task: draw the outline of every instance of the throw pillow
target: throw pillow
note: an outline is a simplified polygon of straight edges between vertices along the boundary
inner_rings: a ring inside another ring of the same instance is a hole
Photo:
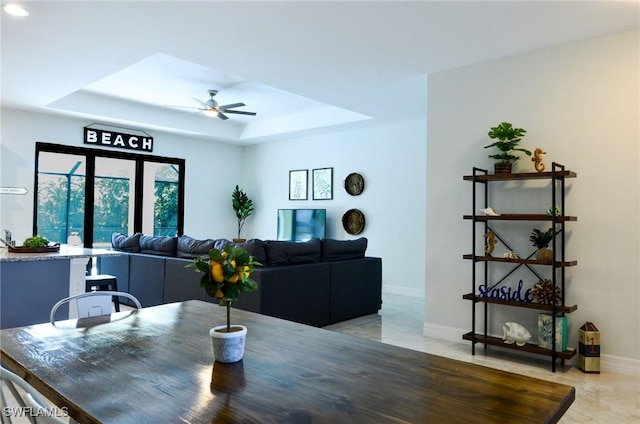
[[[231,241],[227,239],[218,239],[214,240],[214,248],[220,251],[221,252],[223,252],[225,248],[228,244],[233,244],[232,241]]]
[[[322,261],[336,261],[353,259],[364,258],[368,240],[364,237],[353,240],[342,240],[324,239],[322,242]]]
[[[214,241],[210,239],[204,240],[198,240],[186,235],[178,236],[177,243],[177,252],[176,256],[180,258],[187,258],[192,259],[198,257],[207,255],[210,249],[212,249],[214,245]]]
[[[139,240],[142,235],[141,233],[137,233],[131,236],[127,236],[117,232],[113,232],[111,237],[112,245],[113,249],[115,250],[127,252],[134,253],[140,252]]]
[[[237,245],[243,246],[246,250],[256,261],[261,263],[265,267],[267,263],[265,247],[265,242],[259,239],[251,239]]]
[[[177,248],[177,237],[167,237],[157,236],[141,235],[140,240],[140,253],[162,256],[176,256]]]
[[[281,266],[319,262],[321,253],[321,243],[320,239],[312,239],[306,242],[276,241],[266,241],[265,245],[267,265],[271,267],[276,266]]]

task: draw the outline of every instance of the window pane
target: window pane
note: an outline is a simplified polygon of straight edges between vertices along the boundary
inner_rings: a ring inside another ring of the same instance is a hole
[[[103,247],[107,248],[111,246],[111,236],[113,232],[117,232],[128,235],[133,234],[133,217],[135,181],[135,162],[130,160],[96,157],[94,199],[94,234],[93,247]]]
[[[85,160],[83,156],[45,152],[41,152],[39,156],[38,171],[37,216],[37,228],[38,234],[54,242],[65,243],[72,232],[76,232],[84,240],[84,204],[85,182]]]
[[[143,228],[157,236],[168,236],[173,237],[177,236],[178,216],[178,183],[179,175],[178,171],[179,167],[173,164],[145,162],[145,193],[153,187],[153,205],[145,203],[144,207]],[[153,225],[152,231],[148,228],[151,221]],[[145,199],[150,197],[144,196]]]

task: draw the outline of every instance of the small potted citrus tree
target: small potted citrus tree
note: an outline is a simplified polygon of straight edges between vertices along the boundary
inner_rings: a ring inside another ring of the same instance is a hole
[[[240,325],[231,325],[231,308],[238,300],[241,292],[253,292],[257,290],[257,283],[250,278],[255,266],[261,265],[243,247],[239,247],[229,244],[221,251],[214,249],[209,250],[208,256],[196,258],[188,267],[195,267],[196,272],[203,272],[200,283],[210,297],[216,298],[221,307],[226,307],[226,325],[215,326],[209,331],[212,338],[215,362],[232,363],[240,361],[243,357],[247,328]]]
[[[531,151],[522,148],[518,148],[517,146],[527,131],[521,128],[516,128],[511,124],[507,122],[503,122],[495,127],[491,127],[488,133],[489,138],[498,140],[484,147],[485,148],[496,147],[501,153],[492,154],[487,157],[498,160],[493,167],[496,174],[505,173],[511,173],[512,163],[520,159],[514,152],[519,151],[531,156]]]

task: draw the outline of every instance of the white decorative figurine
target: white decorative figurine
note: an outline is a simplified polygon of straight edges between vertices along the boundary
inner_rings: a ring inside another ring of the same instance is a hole
[[[503,336],[504,343],[508,344],[512,344],[515,342],[517,346],[524,346],[528,340],[532,337],[528,330],[521,325],[517,323],[513,322],[506,322],[503,328],[504,333]]]
[[[509,259],[519,259],[518,254],[510,250],[509,250],[503,254],[503,257]]]
[[[480,213],[481,212],[486,216],[500,216],[500,214],[495,212],[491,207],[486,207],[488,208],[484,208],[480,209]]]

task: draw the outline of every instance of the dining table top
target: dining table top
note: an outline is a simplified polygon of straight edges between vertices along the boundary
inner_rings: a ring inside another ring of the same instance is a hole
[[[2,364],[21,376],[59,407],[63,407],[79,423],[408,423],[556,423],[575,399],[575,389],[569,386],[416,351],[236,309],[231,310],[232,321],[248,328],[244,359],[234,364],[214,363],[209,328],[226,322],[225,308],[206,302],[191,300],[113,314],[109,316],[63,321],[54,326],[49,323],[0,330]]]

